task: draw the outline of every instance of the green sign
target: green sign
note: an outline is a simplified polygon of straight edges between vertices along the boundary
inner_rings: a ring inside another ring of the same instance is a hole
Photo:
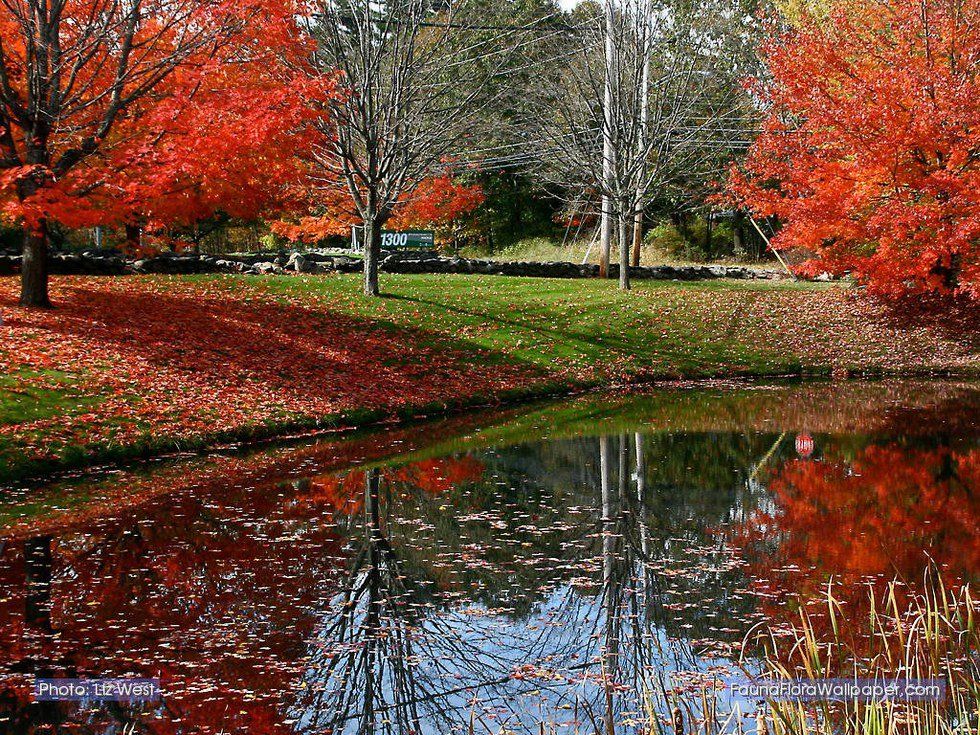
[[[382,231],[381,240],[381,248],[385,250],[435,250],[435,233],[431,231]]]
[[[421,250],[430,251],[435,250],[435,231],[395,231],[383,230],[381,234],[381,246],[382,250],[395,251]],[[352,248],[357,251],[363,250],[363,229],[354,225],[351,229],[351,240]]]

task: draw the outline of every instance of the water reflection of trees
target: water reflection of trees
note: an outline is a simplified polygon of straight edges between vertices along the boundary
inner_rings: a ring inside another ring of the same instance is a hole
[[[931,568],[942,573],[948,585],[976,581],[980,563],[980,450],[971,442],[940,436],[915,439],[887,438],[857,446],[826,440],[821,461],[797,459],[775,466],[768,481],[772,505],[747,517],[734,536],[747,557],[753,577],[769,594],[765,600],[820,598],[829,578],[838,581],[834,593],[844,605],[849,619],[865,620],[870,599],[868,585],[880,588],[895,578],[912,594],[922,585],[924,573]],[[766,601],[765,611],[776,623],[786,617],[780,606]]]
[[[818,438],[820,462],[795,461],[791,439],[768,434],[618,434],[584,437],[266,485],[233,487],[214,495],[167,498],[126,521],[93,525],[70,535],[37,538],[3,550],[0,566],[0,667],[12,672],[162,674],[176,693],[157,713],[108,708],[88,721],[83,733],[163,717],[206,731],[380,733],[518,730],[575,719],[585,731],[609,731],[644,713],[644,690],[683,684],[691,671],[708,676],[759,613],[743,570],[729,552],[733,539],[757,563],[749,570],[774,591],[850,569],[866,576],[900,568],[912,575],[923,550],[944,550],[974,571],[979,563],[976,495],[980,464],[975,447],[958,442]],[[25,731],[70,715],[64,707],[44,714],[8,691],[0,710]],[[819,574],[793,577],[784,570],[797,567]],[[784,615],[778,599],[762,613]]]
[[[436,672],[451,671],[455,676],[483,677],[487,658],[478,643],[441,618],[429,614],[437,605],[432,583],[413,571],[387,531],[390,521],[383,522],[383,506],[391,507],[391,494],[405,489],[404,483],[388,478],[383,484],[379,470],[364,472],[363,512],[342,521],[348,536],[349,565],[339,592],[321,614],[321,624],[314,636],[302,694],[295,707],[298,719],[308,730],[336,732],[419,732],[452,724],[453,713],[446,709]],[[441,662],[451,654],[453,662],[445,669]]]
[[[558,722],[567,711],[607,729],[642,710],[644,689],[665,686],[664,671],[702,671],[712,662],[695,652],[692,632],[717,636],[736,632],[734,617],[749,610],[749,601],[733,601],[727,591],[738,583],[738,571],[722,561],[724,541],[708,531],[714,524],[730,520],[732,508],[751,502],[728,470],[727,488],[721,473],[706,473],[708,483],[738,497],[718,504],[716,518],[705,518],[702,476],[641,437],[626,435],[556,443],[532,453],[523,448],[483,456],[485,471],[433,493],[421,492],[418,474],[399,469],[352,474],[336,482],[351,488],[363,485],[363,503],[342,522],[350,563],[341,591],[321,613],[302,690],[291,715],[310,729],[338,732],[439,732],[470,727],[470,719],[533,727],[536,717]],[[717,436],[703,440],[731,459],[734,450]],[[716,596],[710,609],[684,598],[696,588],[699,600]],[[753,452],[739,454],[740,471],[749,473]],[[536,691],[534,707],[521,700]]]
[[[285,700],[300,730],[410,732],[460,726],[470,718],[527,723],[534,709],[520,698],[540,690],[538,708],[555,716],[567,704],[578,717],[605,721],[639,706],[621,693],[639,686],[655,667],[690,668],[697,660],[691,645],[668,639],[691,637],[684,624],[702,607],[670,602],[719,576],[702,557],[713,518],[705,518],[697,472],[675,485],[685,472],[665,455],[645,464],[632,438],[577,439],[541,449],[492,452],[479,463],[468,456],[340,477],[322,476],[270,488],[237,488],[216,497],[173,497],[146,509],[139,520],[101,524],[67,537],[34,539],[5,554],[4,581],[20,592],[4,599],[4,632],[13,637],[2,662],[7,671],[73,673],[162,675],[176,695],[158,713],[108,707],[86,725],[92,733],[111,724],[134,725],[163,716],[214,731],[250,721],[253,733],[282,728]],[[30,731],[43,718],[39,707],[28,705],[23,689],[4,711]],[[682,576],[665,575],[683,551],[692,567]],[[237,709],[217,711],[208,702],[233,700]],[[59,706],[46,719],[69,717],[69,707]],[[731,503],[720,502],[719,519],[725,518]],[[289,695],[299,680],[303,694]]]
[[[16,733],[44,732],[44,723],[71,722],[72,732],[144,731],[168,723],[207,733],[243,729],[257,733],[285,732],[278,710],[296,672],[312,627],[306,612],[332,585],[339,549],[329,513],[307,511],[297,518],[295,488],[290,487],[232,489],[219,498],[188,495],[158,503],[138,519],[104,523],[61,537],[40,537],[5,546],[0,557],[0,731]],[[169,694],[159,707],[106,706],[85,712],[68,703],[35,704],[30,702],[29,685],[33,676],[75,677],[130,676],[161,677]]]
[[[952,458],[897,444],[883,447],[822,439],[823,462],[794,461],[792,442],[769,435],[704,435],[686,437],[625,435],[557,442],[532,449],[521,447],[483,455],[484,472],[429,498],[388,470],[380,475],[375,521],[364,515],[362,530],[354,519],[345,534],[368,545],[347,584],[361,596],[355,606],[350,595],[324,613],[316,643],[324,660],[333,661],[335,643],[351,649],[341,664],[311,665],[306,682],[311,695],[296,702],[298,720],[342,732],[467,730],[472,719],[489,718],[488,728],[531,726],[540,721],[561,722],[564,713],[611,733],[621,723],[643,716],[645,690],[683,686],[693,671],[709,676],[726,648],[707,643],[739,642],[749,623],[764,614],[777,619],[792,588],[776,589],[785,568],[805,566],[793,548],[805,537],[809,551],[820,533],[827,563],[810,581],[843,571],[833,550],[870,537],[858,524],[879,523],[879,538],[895,519],[895,510],[920,502],[933,510],[908,516],[911,535],[892,534],[879,559],[909,559],[908,570],[923,569],[923,527],[954,542],[949,552],[975,551],[977,507],[951,501],[950,483],[975,487],[975,456]],[[774,514],[786,509],[788,486],[801,482],[799,472],[809,473],[814,489],[804,499],[819,504],[846,497],[836,512],[850,523],[850,531],[801,511],[814,525],[774,524]],[[780,551],[753,570],[775,596],[758,611],[742,568],[732,559],[729,543],[736,538],[745,549],[746,530],[756,524],[751,544]],[[905,479],[899,455],[917,471],[942,480],[938,495],[916,473]],[[891,511],[875,522],[862,496]],[[881,488],[867,477],[873,456]],[[850,459],[836,465],[826,458],[838,451]]]

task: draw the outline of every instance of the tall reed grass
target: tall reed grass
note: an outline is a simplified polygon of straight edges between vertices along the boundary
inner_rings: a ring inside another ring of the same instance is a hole
[[[864,602],[852,594],[846,603],[837,596],[846,587],[829,585],[822,600],[800,600],[795,622],[754,630],[742,645],[742,669],[760,680],[792,680],[861,679],[881,682],[898,679],[943,680],[946,685],[946,698],[940,701],[759,702],[754,717],[739,711],[719,711],[718,704],[703,696],[671,697],[649,705],[650,732],[659,735],[719,735],[729,733],[771,735],[980,735],[980,640],[977,629],[978,602],[968,586],[948,587],[937,573],[930,572],[917,592],[900,582],[890,583],[883,591],[869,586]],[[663,711],[674,711],[665,719]]]
[[[947,688],[946,700],[919,702],[824,702],[814,705],[771,701],[760,714],[760,728],[778,735],[966,735],[977,732],[980,707],[980,649],[976,622],[977,604],[969,586],[947,587],[938,574],[928,573],[921,591],[911,593],[905,585],[893,581],[881,594],[869,588],[868,605],[863,615],[855,616],[855,605],[843,605],[830,586],[819,610],[801,606],[798,622],[783,637],[771,635],[764,647],[764,666],[769,677],[817,680],[827,678],[944,680]],[[745,654],[751,654],[752,642],[747,642]]]

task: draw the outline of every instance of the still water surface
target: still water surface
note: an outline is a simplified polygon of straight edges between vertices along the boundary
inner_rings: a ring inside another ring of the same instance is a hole
[[[948,580],[974,580],[980,569],[980,386],[966,382],[887,382],[881,383],[677,387],[618,397],[600,396],[250,452],[225,453],[34,487],[7,487],[0,496],[0,732],[123,732],[244,733],[363,733],[578,732],[642,732],[653,690],[697,690],[755,665],[751,658],[739,664],[740,643],[755,624],[777,628],[794,618],[798,596],[818,594],[833,577],[841,599],[858,615],[871,586],[898,577],[914,588],[930,564],[941,566]],[[163,702],[143,707],[30,704],[29,683],[34,675],[93,677],[138,675],[163,679]]]

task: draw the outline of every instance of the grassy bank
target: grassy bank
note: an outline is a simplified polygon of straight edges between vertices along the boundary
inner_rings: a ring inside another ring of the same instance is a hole
[[[0,375],[0,477],[7,478],[96,461],[144,455],[319,426],[346,426],[534,396],[583,386],[640,379],[778,375],[976,373],[979,365],[975,336],[899,314],[843,288],[789,283],[643,283],[626,295],[607,282],[429,275],[384,277],[387,298],[371,301],[357,295],[357,277],[155,277],[116,279],[70,278],[56,280],[54,312],[26,312],[16,308],[14,279],[0,280]]]

